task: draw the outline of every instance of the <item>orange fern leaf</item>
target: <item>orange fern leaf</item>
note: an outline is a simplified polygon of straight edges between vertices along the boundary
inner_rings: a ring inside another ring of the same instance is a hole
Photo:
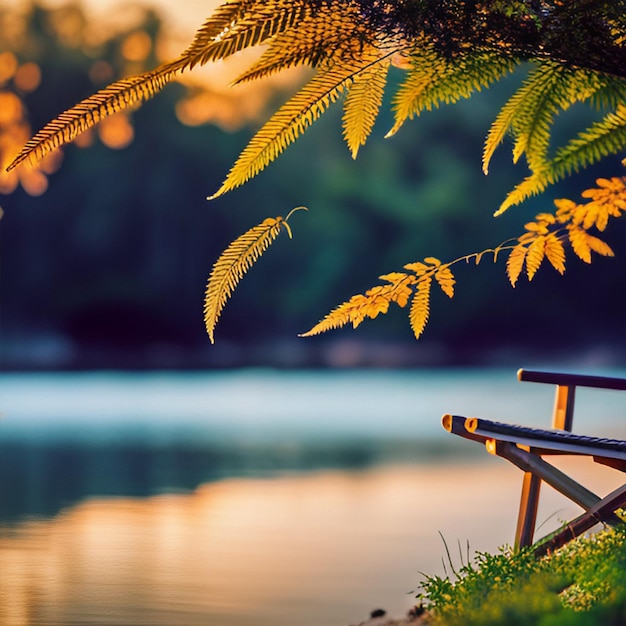
[[[432,283],[432,279],[428,277],[419,281],[416,290],[412,303],[409,316],[410,324],[416,339],[420,337],[428,321],[430,310],[430,291]]]
[[[265,219],[260,225],[253,227],[230,244],[214,265],[207,285],[204,309],[204,321],[211,343],[214,343],[214,331],[220,315],[227,301],[241,279],[248,270],[276,238],[283,227],[288,227],[286,221],[281,217]]]
[[[440,267],[436,272],[434,276],[437,282],[441,289],[449,298],[453,298],[454,294],[454,286],[456,282],[452,272],[448,266],[445,265]]]
[[[594,236],[587,234],[586,240],[588,245],[591,250],[603,256],[610,257],[615,257],[614,253],[611,247],[607,243],[600,239]]]
[[[515,287],[517,281],[523,269],[528,249],[526,246],[520,244],[514,247],[507,260],[506,267],[507,275],[512,286]]]
[[[529,281],[533,278],[540,266],[545,256],[545,250],[546,236],[541,235],[530,244],[526,257],[526,268]]]
[[[561,274],[563,274],[565,270],[565,253],[564,246],[562,242],[555,233],[549,233],[545,239],[545,256],[553,267]]]
[[[568,227],[568,234],[570,243],[575,254],[586,263],[591,263],[591,248],[588,240],[589,234],[582,228],[573,225]]]
[[[416,277],[398,272],[380,276],[381,279],[389,282],[390,284],[375,286],[364,294],[357,294],[337,307],[323,318],[320,322],[308,331],[299,336],[304,337],[314,336],[346,325],[350,322],[355,329],[367,317],[374,319],[381,313],[386,313],[390,303],[395,302],[401,307],[405,307],[412,292],[410,285],[416,283]]]

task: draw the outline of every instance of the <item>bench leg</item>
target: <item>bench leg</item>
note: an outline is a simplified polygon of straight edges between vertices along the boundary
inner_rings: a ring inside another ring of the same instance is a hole
[[[541,482],[541,478],[530,472],[525,472],[523,480],[522,491],[515,538],[514,548],[516,551],[523,547],[532,545],[536,522]]]

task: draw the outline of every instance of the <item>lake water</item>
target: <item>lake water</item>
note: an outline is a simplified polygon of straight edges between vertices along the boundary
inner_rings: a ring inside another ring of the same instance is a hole
[[[85,625],[346,626],[364,620],[378,606],[399,617],[413,605],[423,574],[443,574],[446,543],[456,566],[476,551],[492,551],[512,540],[521,474],[508,463],[442,431],[439,420],[446,411],[535,425],[549,425],[554,392],[550,386],[517,383],[514,371],[471,370],[324,372],[277,372],[260,370],[182,374],[166,373],[4,374],[0,380],[0,623],[4,625]],[[600,435],[623,434],[624,396],[617,392],[579,391],[575,429]],[[543,533],[577,512],[576,508],[546,487],[539,516]],[[606,493],[620,481],[616,472],[587,463],[569,463],[566,470],[583,475],[587,486]]]

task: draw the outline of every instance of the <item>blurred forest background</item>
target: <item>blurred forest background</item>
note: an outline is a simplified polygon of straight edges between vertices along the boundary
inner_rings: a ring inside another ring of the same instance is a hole
[[[554,197],[575,199],[600,176],[624,175],[618,158],[606,161],[497,219],[491,216],[509,189],[526,175],[524,164],[513,166],[507,145],[500,149],[487,179],[481,172],[482,142],[498,110],[523,77],[521,73],[466,101],[429,113],[407,125],[390,141],[382,138],[392,124],[388,103],[369,142],[354,162],[341,138],[340,107],[335,106],[261,176],[217,201],[207,202],[259,124],[299,85],[298,71],[267,84],[232,90],[226,88],[228,70],[219,65],[211,76],[175,83],[132,114],[114,116],[38,167],[0,175],[1,299],[0,349],[2,369],[189,368],[265,365],[281,367],[521,364],[521,358],[575,358],[611,365],[625,364],[626,234],[624,219],[613,225],[606,238],[617,254],[615,259],[597,258],[590,267],[570,256],[564,278],[545,265],[530,285],[524,279],[512,290],[505,275],[504,260],[459,268],[457,294],[452,302],[436,293],[429,325],[419,343],[413,339],[405,310],[398,309],[355,330],[346,329],[311,339],[298,338],[334,306],[377,283],[377,277],[430,255],[446,260],[495,245],[522,232],[523,224],[540,211],[552,211]],[[80,3],[54,7],[0,5],[0,159],[5,167],[23,142],[57,114],[115,79],[150,68],[173,55],[188,42],[172,42],[157,10],[136,5],[114,27],[90,24]],[[250,272],[223,313],[215,347],[208,344],[202,313],[204,290],[212,264],[230,241],[268,216],[285,215],[298,204],[311,209],[292,218],[293,242],[282,236]],[[557,132],[570,138],[595,115],[583,106],[558,119]],[[391,84],[403,78],[397,69]]]

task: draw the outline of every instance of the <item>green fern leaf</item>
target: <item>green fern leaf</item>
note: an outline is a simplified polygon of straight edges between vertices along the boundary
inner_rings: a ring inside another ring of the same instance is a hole
[[[603,120],[595,123],[565,146],[558,150],[552,163],[553,174],[550,182],[558,181],[573,173],[594,163],[607,156],[617,153],[626,149],[626,104],[620,104],[615,112],[608,113]]]
[[[181,68],[180,60],[162,66],[149,72],[118,81],[99,91],[63,113],[49,123],[24,145],[21,151],[6,170],[10,170],[25,161],[37,161],[53,150],[75,139],[78,135],[99,122],[108,116],[126,109],[155,95]]]
[[[622,104],[615,111],[606,115],[604,119],[590,126],[587,130],[582,132],[565,146],[557,150],[555,157],[525,179],[512,190],[494,215],[499,216],[512,206],[520,203],[532,196],[541,193],[549,186],[571,174],[598,161],[602,158],[617,153],[626,147],[626,105]]]
[[[411,306],[409,316],[410,325],[417,340],[423,332],[428,320],[430,311],[430,291],[432,283],[432,279],[430,276],[423,279],[418,282]]]
[[[366,143],[376,120],[383,98],[390,61],[390,57],[386,56],[359,74],[348,88],[348,92],[344,102],[344,108],[343,125],[344,137],[354,159],[356,159],[359,148]]]
[[[451,60],[438,54],[432,46],[422,43],[414,49],[411,55],[412,68],[404,82],[398,90],[393,100],[393,106],[395,114],[395,124],[386,136],[390,137],[394,135],[407,119],[411,119],[425,110],[431,110],[443,103],[449,104],[470,96],[474,91],[478,91],[512,71],[517,61],[489,52],[480,52]]]
[[[487,174],[491,159],[495,151],[506,135],[516,124],[518,128],[518,137],[514,154],[514,161],[524,151],[529,132],[523,133],[523,127],[532,128],[532,121],[537,115],[546,99],[546,94],[553,90],[555,85],[561,80],[561,66],[550,62],[546,62],[539,65],[528,77],[522,86],[501,109],[489,131],[483,151],[483,172]]]
[[[209,278],[205,295],[204,316],[205,324],[211,343],[214,343],[214,331],[218,320],[227,301],[243,276],[276,238],[283,227],[288,225],[282,217],[267,218],[263,223],[252,228],[231,243],[218,259],[214,266]]]

